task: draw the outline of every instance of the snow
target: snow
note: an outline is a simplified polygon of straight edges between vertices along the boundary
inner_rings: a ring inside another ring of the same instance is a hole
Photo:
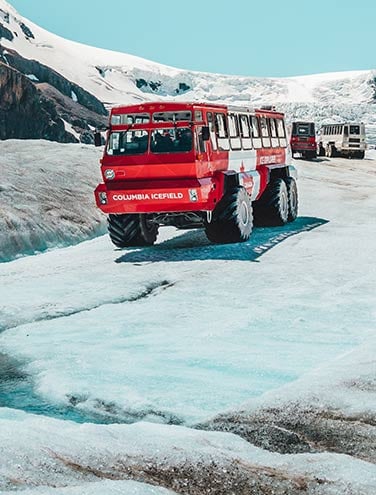
[[[47,248],[74,244],[105,232],[105,216],[96,208],[93,191],[100,179],[99,166],[100,151],[92,146],[80,144],[60,144],[39,140],[8,140],[0,142],[0,167],[2,175],[0,189],[0,261],[6,261],[22,254],[31,254]]]
[[[375,224],[369,212],[375,210],[376,152],[370,149],[365,160],[329,159],[312,162],[294,160],[299,172],[300,217],[288,227],[256,229],[247,243],[222,246],[210,245],[201,231],[180,231],[162,227],[158,244],[154,248],[116,250],[105,236],[73,246],[0,264],[1,333],[0,352],[15,359],[22,376],[26,376],[41,405],[39,412],[48,416],[56,405],[69,419],[75,410],[91,421],[137,423],[133,425],[114,425],[117,439],[141,427],[137,443],[142,459],[154,451],[173,460],[184,444],[184,456],[188,463],[201,448],[187,440],[194,430],[171,424],[191,425],[208,420],[215,414],[234,411],[252,411],[279,406],[287,410],[290,404],[315,404],[350,415],[373,416],[376,404],[374,389],[375,349],[374,327],[376,270],[369,262],[375,250]],[[121,453],[105,445],[111,426],[93,425],[82,426],[1,408],[2,419],[7,421],[0,444],[10,459],[3,469],[6,479],[15,478],[12,465],[19,456],[29,456],[44,465],[53,462],[46,451],[60,452],[86,464],[87,457],[111,466]],[[361,493],[375,493],[375,465],[341,455],[329,454],[281,456],[255,448],[231,434],[222,441],[223,451],[215,453],[221,463],[232,453],[246,462],[258,463],[290,472],[332,479],[333,487],[322,493],[344,493],[344,485]],[[92,147],[32,142],[33,155],[58,156],[54,148],[96,154]],[[31,473],[21,461],[26,486],[43,486],[47,479]],[[63,486],[78,484],[75,475],[64,471],[56,482]],[[200,433],[201,442],[211,442],[205,434],[221,439],[221,433]],[[57,174],[66,163],[55,157],[54,170]],[[159,437],[154,446],[148,445],[152,433]],[[130,455],[123,440],[121,455]],[[60,434],[69,442],[61,446]],[[35,174],[30,177],[38,182],[42,176]],[[7,405],[8,390],[2,405]]]
[[[71,93],[71,97],[74,102],[77,102],[78,100],[78,98],[75,92],[72,90]]]
[[[252,107],[267,104],[276,106],[287,113],[287,119],[300,118],[312,118],[319,124],[323,123],[347,121],[363,121],[369,126],[376,126],[374,96],[376,71],[352,71],[283,78],[269,78],[234,76],[189,71],[167,66],[123,53],[92,47],[67,40],[48,32],[16,13],[4,0],[0,0],[0,9],[11,12],[9,29],[18,34],[13,41],[2,40],[3,46],[17,50],[23,56],[29,59],[35,59],[47,65],[96,96],[109,108],[114,105],[156,100],[207,101]],[[31,30],[36,39],[24,36],[20,25],[23,21]],[[179,94],[180,84],[184,84],[191,89]],[[137,80],[143,80],[148,84],[140,88],[136,85]],[[152,90],[149,83],[158,84],[158,89]],[[372,142],[376,142],[376,136],[372,132]]]
[[[107,480],[105,481],[88,483],[81,485],[77,485],[68,487],[64,487],[55,488],[51,486],[31,489],[22,490],[22,495],[104,495],[102,494],[111,495],[174,495],[176,492],[144,483],[142,483],[131,481],[111,481]],[[15,491],[3,491],[1,495],[14,495]]]
[[[120,493],[136,495],[260,493],[311,493],[326,495],[374,494],[376,490],[375,283],[375,222],[376,150],[367,150],[366,160],[322,159],[312,162],[294,160],[299,172],[300,215],[295,222],[282,228],[256,228],[247,243],[221,246],[210,245],[202,232],[162,228],[154,248],[115,250],[105,233],[105,217],[95,208],[93,190],[99,179],[100,150],[81,144],[62,145],[43,141],[0,141],[0,261],[0,371],[0,493],[22,492],[26,495]],[[279,103],[292,117],[334,121],[363,119],[376,137],[372,83],[374,71],[317,75],[282,79],[233,77],[183,71],[131,56],[84,46],[52,35],[19,16],[4,0],[0,0],[0,9],[11,12],[10,29],[19,36],[3,44],[52,67],[109,104],[171,98],[181,81],[194,89],[176,97],[247,104]],[[284,454],[263,450],[236,434],[198,429],[198,422],[214,429],[219,417],[230,428],[239,420],[254,422],[255,417],[287,434],[293,434],[272,417],[279,410],[293,422],[318,410],[324,418],[334,419],[334,436],[324,440],[299,437],[310,446],[309,452]],[[162,82],[157,94],[136,88],[136,78]],[[19,25],[24,21],[36,37],[26,39]],[[241,493],[239,483],[246,483]]]
[[[144,480],[152,479],[166,483],[167,465],[177,473],[190,471],[193,478],[184,480],[192,489],[197,483],[197,474],[205,478],[205,469],[212,469],[211,477],[217,477],[238,465],[238,471],[250,471],[252,479],[270,475],[276,493],[296,493],[279,490],[289,484],[309,484],[320,478],[315,494],[349,494],[353,493],[372,494],[375,487],[375,468],[373,464],[342,455],[326,453],[284,456],[264,451],[231,434],[214,432],[206,432],[174,426],[154,425],[142,422],[131,425],[82,425],[29,415],[4,408],[0,410],[0,417],[3,427],[0,431],[1,477],[4,489],[10,489],[16,483],[18,488],[34,487],[30,493],[39,495],[46,492],[47,487],[72,487],[72,493],[98,493],[100,489],[109,488],[108,493],[116,493],[114,482],[97,483],[102,479],[124,480],[130,475],[137,475]],[[140,493],[168,493],[145,486]],[[187,493],[202,493],[194,490]],[[183,493],[177,487],[177,493]]]
[[[40,80],[33,74],[27,74],[26,77],[27,77],[31,80],[37,82]]]

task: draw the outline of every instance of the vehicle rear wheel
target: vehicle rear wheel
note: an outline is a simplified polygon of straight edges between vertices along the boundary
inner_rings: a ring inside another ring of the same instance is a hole
[[[306,152],[306,159],[309,160],[315,159],[317,158],[317,154],[316,150],[311,150]]]
[[[125,247],[146,246],[153,245],[156,240],[158,233],[158,225],[151,221],[148,215],[142,214],[110,214],[108,218],[108,230],[110,238],[114,245],[121,248]]]
[[[298,214],[298,192],[296,182],[294,178],[290,177],[288,177],[285,182],[286,182],[288,197],[288,210],[289,208],[288,217],[288,222],[292,222],[293,221],[297,218]]]
[[[252,206],[248,195],[246,191],[243,187],[236,187],[226,194],[221,200],[213,211],[211,222],[205,222],[205,228],[206,234],[209,240],[214,243],[229,243],[244,242],[248,240],[252,231],[253,223],[253,217]]]
[[[278,226],[286,224],[288,222],[289,212],[289,197],[286,183],[283,179],[277,178],[270,182],[259,200],[254,202],[254,207],[255,225],[262,226]]]
[[[331,158],[336,157],[337,154],[336,149],[334,145],[328,145],[327,150],[327,157]]]
[[[317,155],[321,157],[321,156],[325,156],[325,148],[321,145],[323,144],[319,144],[318,147],[317,151]]]

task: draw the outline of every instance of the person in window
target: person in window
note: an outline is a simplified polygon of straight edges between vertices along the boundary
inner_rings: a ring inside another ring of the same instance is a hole
[[[169,131],[167,129],[164,133],[163,138],[164,151],[171,151],[173,148],[173,142],[172,137]]]
[[[192,132],[188,129],[184,129],[180,132],[179,143],[179,150],[182,151],[190,151],[192,148]]]

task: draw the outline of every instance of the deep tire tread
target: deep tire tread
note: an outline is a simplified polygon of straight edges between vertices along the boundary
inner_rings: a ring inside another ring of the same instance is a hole
[[[283,202],[282,195],[286,195],[285,199],[288,203],[288,195],[286,183],[283,179],[277,178],[270,182],[259,200],[254,202],[254,209],[255,225],[260,226],[280,226],[286,224],[288,220],[288,210],[283,209]]]
[[[213,213],[212,221],[210,223],[206,222],[205,225],[206,235],[211,242],[220,244],[231,243],[244,242],[248,240],[252,230],[253,222],[252,206],[247,193],[243,187],[236,187],[224,196],[218,204]],[[240,216],[240,209],[245,206],[248,210],[248,220],[246,224],[242,223]]]
[[[140,247],[153,245],[156,239],[158,232],[158,226],[153,224],[147,224],[148,220],[146,215],[130,214],[110,214],[108,218],[108,230],[110,238],[113,244],[119,248],[130,247]]]

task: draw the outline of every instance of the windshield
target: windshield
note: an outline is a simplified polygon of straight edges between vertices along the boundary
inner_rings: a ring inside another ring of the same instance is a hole
[[[116,132],[111,133],[108,144],[107,149],[107,154],[112,155],[131,155],[143,153],[147,152],[148,144],[148,132],[143,130],[138,130],[134,131],[128,130],[130,131]]]
[[[186,152],[192,150],[192,131],[188,128],[167,128],[165,129],[158,129],[152,132],[151,145],[151,151],[155,153],[168,152]]]
[[[313,136],[314,134],[314,124],[312,123],[293,123],[292,135],[297,136]]]
[[[360,133],[360,126],[358,125],[350,125],[350,134],[355,134],[359,135]]]
[[[183,127],[185,128],[162,128],[151,131],[150,151],[153,153],[169,153],[188,152],[192,150],[193,142],[192,129]],[[107,155],[134,155],[146,153],[149,148],[149,131],[143,130],[129,130],[127,131],[113,132],[110,136],[107,147]]]

